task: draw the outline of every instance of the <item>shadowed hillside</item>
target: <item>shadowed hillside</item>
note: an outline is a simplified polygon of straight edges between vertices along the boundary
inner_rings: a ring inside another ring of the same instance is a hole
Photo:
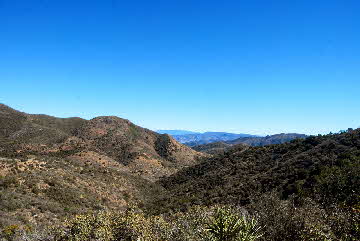
[[[194,166],[180,171],[172,176],[159,181],[169,192],[161,201],[160,207],[183,208],[188,205],[199,204],[212,205],[210,204],[225,203],[239,205],[246,205],[256,196],[273,190],[279,193],[284,199],[293,194],[306,193],[318,183],[317,177],[323,170],[343,165],[348,162],[352,163],[358,168],[360,153],[360,129],[346,133],[314,137],[310,137],[306,139],[297,139],[285,144],[256,147],[243,148],[243,146],[235,146],[222,153]],[[356,190],[349,191],[348,195],[344,200],[352,199],[356,204],[357,197],[350,193],[360,193],[359,173],[355,173],[351,188],[356,188]]]
[[[239,207],[248,215],[256,216],[264,236],[255,240],[359,240],[360,236],[359,228],[360,218],[360,128],[340,134],[312,137],[294,140],[288,143],[261,147],[250,147],[246,148],[242,145],[235,145],[197,165],[184,169],[169,177],[163,178],[159,183],[168,191],[147,207],[151,212],[159,214],[171,210],[188,212],[194,206],[230,205]]]
[[[216,142],[200,145],[192,146],[192,149],[205,153],[210,154],[217,154],[222,153],[227,150],[232,148],[235,144],[236,145],[240,144],[248,146],[262,146],[278,144],[289,142],[296,139],[303,139],[307,137],[306,135],[302,134],[291,133],[287,134],[281,133],[283,134],[279,134],[263,137],[243,137],[233,140],[221,142]]]
[[[233,145],[225,143],[226,142],[215,142],[207,144],[199,145],[198,145],[191,148],[197,151],[213,155],[218,154],[225,152],[225,150],[233,146]]]
[[[231,145],[240,144],[244,144],[252,146],[262,146],[276,144],[280,144],[284,143],[297,139],[301,138],[302,139],[306,138],[307,136],[303,134],[289,133],[283,133],[279,134],[271,135],[264,137],[242,137],[234,140],[228,141],[225,142],[228,144],[233,144]]]

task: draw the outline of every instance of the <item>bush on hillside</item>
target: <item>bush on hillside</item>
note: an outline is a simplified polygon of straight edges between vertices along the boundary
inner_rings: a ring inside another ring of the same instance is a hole
[[[194,240],[209,240],[228,241],[237,240],[241,241],[245,240],[249,241],[256,240],[261,236],[260,231],[260,227],[255,219],[243,216],[236,209],[228,207],[215,207],[211,208],[201,207],[194,207],[185,213],[177,213],[160,216],[147,216],[140,211],[133,209],[122,212],[110,212],[104,211],[97,213],[82,215],[78,215],[72,219],[65,222],[61,229],[55,233],[55,240],[62,241],[68,240],[73,241],[100,240],[104,241],[123,240],[146,240],[150,241],[161,240],[175,241]]]

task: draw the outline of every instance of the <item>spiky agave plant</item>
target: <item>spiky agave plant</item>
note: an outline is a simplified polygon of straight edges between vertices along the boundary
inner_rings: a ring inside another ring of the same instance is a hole
[[[238,236],[237,240],[242,241],[253,241],[258,239],[264,235],[261,232],[262,227],[260,226],[255,218],[251,217],[241,216],[239,221],[240,223],[241,229]]]
[[[240,216],[234,212],[231,208],[222,207],[217,209],[214,216],[210,220],[208,224],[207,229],[210,234],[212,240],[221,241],[252,241],[256,240],[262,236],[261,232],[261,228],[257,223],[256,219],[252,218],[248,218],[245,216]]]

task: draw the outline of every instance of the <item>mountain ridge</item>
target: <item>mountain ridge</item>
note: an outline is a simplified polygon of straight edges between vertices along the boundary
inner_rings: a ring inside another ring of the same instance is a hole
[[[197,132],[185,130],[156,130],[157,133],[162,134],[177,135],[193,134],[202,134],[199,132]]]
[[[29,114],[15,110],[0,103],[0,228],[15,224],[24,224],[22,220],[26,220],[26,224],[36,225],[51,222],[56,223],[70,215],[106,208],[110,210],[122,210],[133,204],[141,205],[161,193],[163,188],[154,183],[159,178],[196,163],[205,156],[178,142],[169,135],[157,133],[135,125],[128,120],[113,116],[102,116],[87,120],[75,117],[67,118],[59,118],[41,114]]]
[[[77,117],[63,118],[59,118],[41,114],[28,114],[17,111],[3,104],[0,107],[0,137],[4,143],[5,140],[15,142],[19,152],[23,151],[26,152],[32,151],[45,153],[50,151],[52,152],[69,151],[76,152],[82,150],[99,152],[108,156],[125,165],[129,165],[134,168],[134,172],[143,172],[141,166],[144,165],[148,167],[149,161],[156,163],[156,167],[152,168],[155,173],[160,172],[157,176],[172,172],[183,165],[192,165],[201,154],[197,153],[191,149],[178,143],[172,138],[135,125],[128,120],[113,116],[100,116],[87,120]]]

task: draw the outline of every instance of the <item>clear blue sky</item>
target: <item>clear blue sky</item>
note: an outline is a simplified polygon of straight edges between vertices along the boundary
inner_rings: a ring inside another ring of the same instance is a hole
[[[196,131],[223,131],[262,134],[269,134],[281,132],[296,132],[312,134],[334,132],[351,127],[360,127],[360,1],[356,0],[245,0],[224,1],[198,0],[124,1],[116,0],[0,0],[0,102],[29,113],[44,113],[61,117],[78,116],[88,119],[100,115],[116,115],[130,120],[139,125],[152,129],[184,129]]]

